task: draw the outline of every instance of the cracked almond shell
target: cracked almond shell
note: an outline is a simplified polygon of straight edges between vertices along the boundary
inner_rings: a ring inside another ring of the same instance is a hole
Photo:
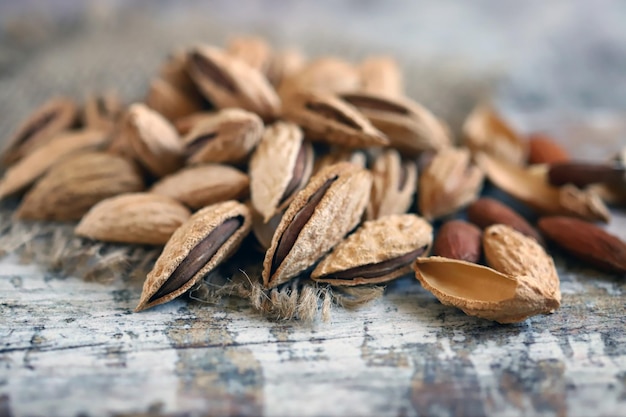
[[[361,85],[359,89],[362,92],[392,97],[402,96],[404,91],[402,74],[397,61],[393,58],[389,56],[370,56],[361,62],[358,67],[361,81]]]
[[[346,234],[359,223],[368,200],[371,186],[371,177],[369,172],[350,163],[342,162],[325,168],[312,177],[308,185],[298,193],[285,212],[274,234],[270,247],[265,256],[262,276],[265,287],[271,288],[288,281],[311,266],[327,252],[342,240]]]
[[[415,161],[407,160],[403,161],[399,153],[396,150],[390,149],[385,151],[380,155],[376,159],[371,170],[373,179],[370,201],[367,208],[366,216],[369,220],[378,218],[392,214],[399,214],[406,213],[409,209],[413,201],[413,197],[417,187],[417,167]]]
[[[238,107],[255,113],[265,120],[274,119],[280,112],[280,100],[276,92],[262,73],[256,69],[251,67],[243,61],[230,55],[226,52],[212,46],[199,46],[190,51],[188,57],[188,70],[191,77],[205,97],[218,108]]]
[[[283,117],[301,126],[309,139],[350,148],[361,148],[388,145],[389,141],[385,135],[374,127],[363,114],[359,112],[356,108],[332,94],[320,92],[305,91],[290,95],[284,106]]]
[[[218,164],[207,164],[185,168],[163,178],[152,186],[150,192],[156,194],[167,196],[176,200],[194,209],[198,209],[219,202],[240,199],[248,194],[249,179],[246,174],[231,166]]]
[[[1,158],[4,165],[7,166],[15,162],[62,131],[71,128],[75,123],[78,113],[78,109],[74,101],[65,97],[56,97],[47,101],[33,112],[29,117],[25,119],[10,138],[6,142]]]
[[[0,199],[23,190],[32,184],[47,172],[50,168],[70,155],[90,150],[97,150],[108,143],[108,136],[105,131],[97,130],[84,130],[80,131],[70,131],[59,134],[29,153],[7,169],[0,183]]]
[[[183,294],[235,252],[250,230],[251,222],[249,210],[245,205],[235,201],[228,201],[206,207],[194,214],[173,233],[151,271],[147,275],[139,303],[134,311],[140,311],[172,300]]]
[[[442,304],[457,307],[468,315],[474,316],[503,323],[513,323],[522,321],[533,315],[549,313],[559,307],[559,302],[550,297],[541,286],[537,286],[534,281],[525,276],[515,277],[499,272],[494,269],[466,261],[436,257],[418,258],[413,265],[416,277],[424,288],[432,293]]]
[[[439,218],[453,213],[477,199],[483,184],[484,175],[481,169],[472,164],[470,154],[467,149],[450,147],[442,150],[437,153],[421,175],[419,181],[418,205],[420,213],[428,220]]]
[[[552,258],[536,240],[521,233],[509,226],[500,224],[491,226],[485,229],[483,235],[483,248],[487,262],[494,269],[505,274],[517,277],[524,276],[527,282],[540,290],[542,295],[559,304],[561,300],[560,281]]]
[[[93,130],[100,130],[110,132],[114,129],[116,124],[119,120],[124,110],[124,106],[117,93],[111,91],[99,94],[90,94],[86,99],[82,111],[82,121],[85,128]]]
[[[266,222],[277,213],[283,211],[292,200],[296,193],[305,186],[311,175],[313,164],[313,149],[310,143],[304,141],[303,134],[298,126],[289,122],[277,122],[266,129],[260,142],[252,155],[249,165],[251,199],[254,207],[263,217]]]
[[[175,230],[190,217],[191,213],[185,206],[175,200],[165,196],[146,193],[130,193],[109,198],[100,202],[91,208],[83,217],[75,229],[76,235],[107,242],[133,243],[138,244],[161,245],[165,244]]]
[[[339,96],[344,100],[358,109],[378,129],[387,136],[392,147],[409,156],[415,156],[425,151],[439,150],[452,145],[448,127],[440,120],[435,117],[429,110],[417,103],[407,98],[399,97],[388,97],[383,95],[370,93],[349,93]]]
[[[22,219],[67,221],[80,219],[91,207],[100,201],[118,194],[140,191],[144,189],[143,179],[133,163],[121,157],[101,152],[90,152],[70,156],[49,170],[24,197],[15,214],[17,218]]]
[[[123,135],[131,149],[134,157],[149,171],[157,177],[161,177],[179,169],[183,161],[183,148],[180,137],[171,123],[160,114],[141,103],[131,105],[124,120]]]
[[[242,162],[250,153],[261,139],[263,132],[263,122],[256,114],[240,109],[233,108],[222,110],[212,116],[201,117],[189,132],[183,139],[184,146],[188,164],[196,164],[208,162],[227,163],[225,162],[235,163]]]
[[[464,136],[464,145],[468,147],[473,153],[478,152],[483,152],[502,160],[519,166],[524,165],[527,159],[528,149],[528,142],[522,137],[492,108],[486,105],[479,105],[470,114],[465,121],[462,128]]]
[[[535,169],[526,169],[490,156],[484,153],[476,153],[475,158],[476,162],[484,171],[488,177],[497,187],[543,214],[562,215],[569,215],[589,220],[607,222],[610,218],[610,213],[600,198],[591,191],[581,190],[572,185],[557,187],[550,185],[542,171]]]
[[[430,224],[420,217],[413,214],[388,215],[376,220],[365,221],[358,229],[335,247],[332,252],[321,261],[311,274],[311,278],[316,281],[342,286],[349,286],[381,283],[390,281],[410,272],[412,264],[418,256],[426,256],[432,244],[432,228]]]

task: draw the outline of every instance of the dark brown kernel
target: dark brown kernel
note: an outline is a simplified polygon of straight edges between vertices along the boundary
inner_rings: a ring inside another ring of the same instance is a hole
[[[241,226],[244,220],[240,215],[226,220],[212,231],[192,249],[181,263],[177,267],[166,281],[152,297],[147,301],[151,303],[179,289],[197,274],[210,260],[222,246]]]
[[[349,280],[359,278],[377,278],[394,272],[409,265],[418,257],[427,251],[428,246],[424,246],[404,255],[381,262],[380,263],[364,265],[338,272],[332,274],[322,278],[326,279],[328,278]]]
[[[350,118],[336,108],[332,106],[325,103],[317,102],[310,102],[306,104],[306,108],[314,112],[336,121],[340,123],[356,129],[361,129],[361,127]]]
[[[224,73],[221,69],[208,59],[198,52],[191,53],[191,63],[204,75],[218,85],[231,92],[237,94],[238,90],[235,83],[228,74]]]
[[[271,274],[277,269],[284,260],[293,246],[298,237],[301,230],[308,221],[326,192],[338,177],[336,176],[329,179],[317,190],[310,197],[305,205],[298,211],[289,225],[282,234],[280,238],[276,249],[273,256]]]

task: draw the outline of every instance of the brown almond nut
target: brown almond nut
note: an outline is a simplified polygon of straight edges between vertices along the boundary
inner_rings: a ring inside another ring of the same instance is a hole
[[[112,132],[116,124],[120,118],[124,110],[123,104],[117,93],[112,91],[107,93],[89,95],[85,101],[82,114],[83,124],[85,128],[95,130],[101,130],[107,132]]]
[[[358,68],[360,74],[361,82],[360,91],[377,95],[381,95],[389,97],[397,97],[402,96],[404,92],[402,74],[398,63],[393,57],[387,56],[370,56],[361,62]]]
[[[236,36],[229,39],[226,48],[226,52],[230,55],[244,62],[252,68],[256,69],[256,70],[265,75],[269,66],[272,53],[270,45],[263,39],[257,36]]]
[[[428,220],[439,218],[448,215],[469,204],[477,198],[482,187],[484,176],[482,170],[471,163],[470,153],[467,149],[450,147],[442,150],[437,153],[421,175],[419,181],[418,205],[420,213]]]
[[[128,113],[124,120],[123,134],[135,158],[152,174],[159,177],[169,174],[179,169],[183,162],[183,146],[179,135],[169,121],[155,111],[140,103],[135,103],[129,107]]]
[[[265,120],[272,120],[280,113],[280,98],[262,73],[243,62],[216,48],[207,46],[202,46],[192,49],[188,56],[188,70],[191,77],[205,97],[218,108],[238,107],[255,113]]]
[[[517,133],[495,110],[490,107],[485,105],[481,105],[476,107],[467,118],[463,125],[464,143],[473,153],[480,152],[486,153],[493,157],[515,165],[524,165],[527,159],[528,147],[526,140]]]
[[[177,201],[165,196],[146,193],[130,193],[116,196],[103,200],[92,207],[83,217],[75,229],[74,233],[79,236],[102,241],[111,242],[157,245],[164,245],[177,228],[189,218],[191,214],[189,210]]]
[[[311,175],[313,164],[313,149],[310,143],[304,141],[301,129],[295,124],[288,122],[277,122],[266,129],[259,144],[251,157],[249,167],[251,200],[254,207],[262,216],[265,222],[279,212],[283,211],[289,204],[297,192],[305,186]]]
[[[195,210],[219,202],[239,199],[247,196],[249,189],[249,180],[247,175],[235,168],[227,165],[215,164],[206,164],[185,168],[163,178],[152,186],[149,192],[170,197],[182,203]]]
[[[406,213],[411,206],[417,186],[417,168],[415,162],[408,160],[403,161],[400,155],[396,150],[391,149],[385,151],[375,160],[371,170],[373,180],[369,203],[366,212],[366,218],[370,220],[393,214],[399,214]]]
[[[536,289],[538,293],[542,294],[553,303],[555,309],[559,307],[561,299],[559,278],[552,257],[545,252],[544,248],[533,239],[528,237],[505,225],[492,225],[483,232],[483,248],[488,265],[502,273],[517,277],[525,277],[526,282]]]
[[[292,49],[288,49],[280,51],[274,52],[270,58],[270,62],[266,74],[268,79],[273,86],[278,89],[284,81],[302,69],[305,64],[306,60],[299,50]]]
[[[539,219],[538,224],[539,229],[552,241],[577,258],[589,263],[602,270],[622,274],[626,274],[626,243],[617,237],[592,224],[575,218],[562,216],[552,216]]]
[[[550,313],[560,306],[559,301],[554,299],[549,291],[535,279],[524,276],[515,277],[499,272],[494,269],[465,261],[433,256],[426,258],[418,258],[413,266],[417,278],[425,289],[431,292],[442,304],[457,307],[468,315],[474,316],[503,323],[513,323],[522,321],[533,315]]]
[[[484,153],[477,153],[474,158],[492,182],[498,187],[513,197],[521,201],[542,214],[558,215],[558,214],[574,216],[590,220],[607,222],[610,217],[609,211],[600,199],[591,191],[583,191],[570,184],[559,188],[550,185],[544,175],[538,175],[537,170],[527,169],[499,160]]]
[[[176,129],[180,135],[185,136],[198,124],[207,119],[213,118],[217,113],[216,111],[200,111],[182,117],[175,120],[173,123]]]
[[[365,150],[361,150],[338,147],[330,147],[327,153],[318,153],[314,159],[313,172],[315,174],[320,171],[323,167],[335,164],[341,162],[349,162],[359,167],[363,168],[367,168],[367,158]]]
[[[368,93],[348,93],[339,95],[344,100],[358,109],[378,129],[387,136],[392,147],[409,156],[416,156],[425,151],[438,150],[451,145],[451,140],[448,127],[423,106],[407,98],[399,97],[392,98],[378,94]]]
[[[243,110],[234,108],[221,110],[213,116],[202,118],[183,139],[185,155],[189,164],[196,164],[209,162],[234,163],[242,162],[251,152],[260,140],[263,133],[263,122],[256,114]]]
[[[197,112],[202,109],[202,103],[196,95],[188,94],[183,90],[176,86],[160,78],[156,78],[150,82],[148,93],[145,99],[145,105],[159,113],[167,119],[172,122],[180,118]]]
[[[146,278],[140,300],[135,310],[137,312],[172,300],[183,294],[233,254],[250,231],[251,220],[249,210],[245,205],[235,201],[229,201],[205,207],[193,215],[175,231],[165,246],[155,265]]]
[[[353,106],[331,94],[315,92],[300,92],[290,95],[283,109],[285,118],[299,125],[304,129],[306,136],[312,140],[319,141],[350,148],[363,148],[371,146],[386,146],[389,142],[385,135],[379,131]]]
[[[70,155],[80,152],[100,149],[108,143],[108,135],[105,131],[97,130],[83,130],[81,131],[71,131],[59,133],[49,141],[32,151],[9,168],[0,182],[0,200],[9,195],[20,192],[31,185],[42,176],[53,166]]]
[[[551,184],[557,186],[568,184],[572,184],[578,187],[584,187],[591,184],[598,183],[621,185],[626,189],[626,167],[623,166],[603,164],[579,162],[564,162],[550,165],[548,169],[548,179]]]
[[[359,72],[355,66],[345,60],[334,57],[321,57],[307,63],[298,71],[293,73],[282,81],[279,92],[280,96],[284,99],[295,93],[307,91],[314,91],[327,93],[331,94],[340,92],[357,91],[360,85],[360,76]]]
[[[371,184],[371,176],[367,171],[347,162],[342,162],[325,168],[313,177],[305,188],[299,191],[283,216],[272,239],[271,246],[266,253],[263,265],[263,282],[266,288],[275,287],[289,280],[308,268],[343,239],[346,234],[358,224],[368,201]]]
[[[179,90],[189,97],[195,97],[195,100],[200,101],[202,96],[198,91],[196,86],[189,74],[187,69],[188,63],[187,59],[189,51],[185,49],[178,49],[169,54],[163,62],[162,62],[158,72],[158,77]]]
[[[387,282],[406,274],[411,271],[411,265],[418,256],[425,256],[428,252],[432,243],[432,228],[430,224],[415,214],[400,214],[382,217],[376,220],[366,221],[354,232],[336,246],[330,254],[321,261],[311,274],[313,280],[337,286],[350,286],[372,284]]]
[[[90,152],[70,156],[50,169],[48,173],[36,183],[32,189],[25,195],[15,214],[18,219],[71,221],[80,219],[91,207],[100,201],[119,194],[141,191],[144,187],[143,179],[139,174],[136,166],[124,158],[106,153]]]
[[[25,120],[21,124],[10,138],[4,143],[7,143],[2,153],[1,159],[3,164],[7,166],[15,162],[36,148],[49,140],[61,131],[66,130],[73,126],[77,118],[78,110],[76,105],[73,100],[63,97],[56,97],[48,101],[37,109]]]
[[[571,159],[569,153],[552,138],[542,133],[535,133],[528,136],[529,153],[528,162],[531,164],[551,164],[555,163],[566,162]]]
[[[521,233],[525,235],[533,238],[543,246],[544,242],[538,231],[533,227],[521,216],[509,207],[499,201],[492,198],[485,197],[477,200],[468,206],[467,213],[469,221],[484,229],[495,224],[503,224],[511,227]]]
[[[443,224],[437,233],[433,246],[433,255],[453,259],[476,263],[480,260],[482,249],[482,244],[481,240],[482,236],[482,231],[477,227],[470,223],[460,220],[451,220]]]

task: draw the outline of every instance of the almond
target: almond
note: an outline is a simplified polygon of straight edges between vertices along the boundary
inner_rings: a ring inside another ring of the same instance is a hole
[[[144,184],[136,166],[127,160],[118,156],[100,152],[90,152],[70,156],[61,163],[54,166],[25,196],[15,214],[20,219],[70,221],[79,219],[93,206],[100,201],[115,195],[143,190]]]
[[[98,203],[83,217],[75,230],[75,234],[81,236],[103,241],[114,242],[159,245],[165,244],[176,229],[190,217],[190,211],[180,203],[169,197],[148,193],[131,193],[109,198]]]
[[[626,243],[617,237],[590,223],[570,217],[560,216],[542,217],[538,223],[539,229],[551,240],[571,254],[605,271],[621,273],[626,273]]]
[[[538,231],[527,222],[523,217],[507,206],[495,199],[485,197],[476,201],[469,206],[467,212],[469,221],[484,229],[495,224],[502,224],[507,225],[525,235],[533,238],[538,242],[543,245],[544,243],[542,238]]]
[[[481,255],[481,243],[482,231],[477,227],[470,223],[460,220],[452,220],[445,223],[438,231],[433,247],[433,254],[437,256],[453,259],[463,260],[469,262],[477,263],[480,259]]]
[[[561,185],[570,184],[580,187],[584,187],[588,185],[597,183],[614,184],[620,184],[626,187],[626,167],[601,163],[569,162],[554,164],[549,167],[548,172],[548,178],[550,183],[557,186]]]
[[[528,162],[531,164],[548,164],[566,162],[570,160],[570,156],[568,152],[549,136],[542,133],[535,133],[528,136],[529,153]]]

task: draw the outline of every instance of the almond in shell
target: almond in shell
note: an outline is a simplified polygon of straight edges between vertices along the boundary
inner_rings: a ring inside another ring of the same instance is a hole
[[[91,208],[85,215],[75,229],[76,235],[102,241],[113,242],[158,245],[164,245],[176,229],[190,217],[190,211],[180,203],[168,197],[146,193],[128,193],[103,200]]]

